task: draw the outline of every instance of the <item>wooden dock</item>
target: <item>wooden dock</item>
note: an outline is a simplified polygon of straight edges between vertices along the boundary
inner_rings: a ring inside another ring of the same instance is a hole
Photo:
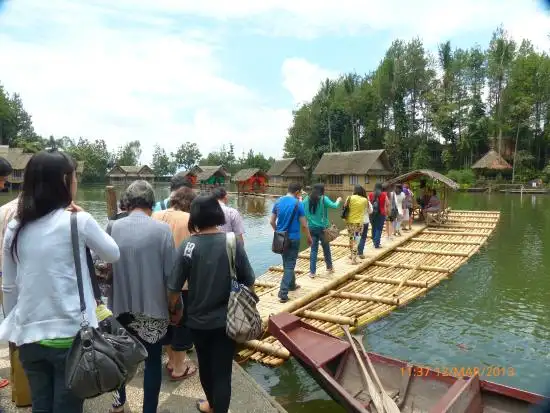
[[[322,249],[319,248],[317,276],[312,280],[309,276],[309,249],[300,253],[296,268],[296,278],[299,289],[289,294],[290,301],[283,304],[279,302],[277,295],[282,274],[282,265],[272,267],[256,280],[256,291],[260,297],[259,310],[266,325],[270,315],[288,311],[299,316],[305,321],[332,334],[341,335],[340,325],[348,324],[352,330],[382,318],[396,309],[425,294],[443,280],[448,278],[475,253],[487,240],[496,226],[500,216],[499,211],[451,211],[447,223],[436,227],[419,224],[413,225],[413,229],[390,241],[386,240],[384,231],[382,249],[374,249],[370,237],[365,248],[365,259],[360,261],[359,265],[351,265],[348,259],[349,251],[347,235],[345,231],[331,243],[331,248],[335,272],[331,275],[326,273]],[[290,356],[289,352],[275,339],[265,334],[262,339],[248,342],[238,355],[240,359],[249,359],[271,366],[281,365]]]

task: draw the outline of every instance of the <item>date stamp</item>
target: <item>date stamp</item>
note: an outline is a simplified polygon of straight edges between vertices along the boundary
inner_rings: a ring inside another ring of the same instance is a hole
[[[481,378],[500,377],[512,377],[516,375],[516,371],[514,367],[492,366],[437,366],[432,368],[420,366],[414,366],[412,367],[402,367],[401,372],[402,376],[429,376],[429,375],[453,377],[459,378],[477,375]]]

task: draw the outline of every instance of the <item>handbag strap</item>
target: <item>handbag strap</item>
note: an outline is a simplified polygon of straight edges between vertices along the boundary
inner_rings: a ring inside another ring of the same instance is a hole
[[[297,211],[299,204],[299,202],[301,201],[297,200],[295,205],[291,216],[289,222],[285,231],[287,231],[289,230]]]
[[[73,255],[75,265],[78,289],[80,304],[80,308],[82,319],[81,327],[87,327],[89,324],[86,314],[86,306],[83,289],[82,270],[80,255],[79,240],[77,221],[77,213],[72,211],[70,220],[72,245]]]
[[[226,250],[229,262],[230,271],[230,275],[232,279],[237,280],[236,273],[235,263],[236,259],[236,240],[235,233],[231,232],[226,233]]]

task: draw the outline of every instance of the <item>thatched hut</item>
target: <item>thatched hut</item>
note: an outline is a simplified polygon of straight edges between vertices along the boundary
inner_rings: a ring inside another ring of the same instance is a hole
[[[364,186],[366,190],[372,190],[376,182],[384,182],[388,177],[392,175],[392,171],[387,154],[384,150],[365,150],[361,151],[339,152],[324,153],[313,173],[320,181],[324,183],[327,190],[340,191],[346,191],[353,190],[355,185],[360,185]]]
[[[145,180],[150,182],[154,182],[155,175],[153,170],[147,165],[131,166],[124,166],[116,165],[108,172],[107,176],[109,179],[111,185],[120,184],[125,184],[130,183],[136,180]]]
[[[304,168],[300,166],[295,158],[283,158],[285,159],[276,160],[272,165],[267,174],[269,178],[269,186],[278,187],[285,187],[292,182],[304,184],[305,176],[305,172]]]
[[[512,166],[496,151],[492,149],[488,152],[471,167],[474,172],[479,176],[480,175],[486,177],[494,177],[499,174],[504,176],[512,174]]]
[[[221,165],[215,166],[200,165],[196,167],[196,178],[198,182],[202,185],[224,185],[229,175],[228,171]]]
[[[233,181],[237,184],[237,188],[239,192],[254,191],[263,191],[268,183],[268,177],[266,173],[258,168],[246,168],[248,169],[243,169],[237,172],[233,178]]]

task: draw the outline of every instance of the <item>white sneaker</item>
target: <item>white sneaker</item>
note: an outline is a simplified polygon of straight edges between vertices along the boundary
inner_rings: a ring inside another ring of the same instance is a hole
[[[312,279],[316,277],[316,274],[310,273],[307,275]]]

